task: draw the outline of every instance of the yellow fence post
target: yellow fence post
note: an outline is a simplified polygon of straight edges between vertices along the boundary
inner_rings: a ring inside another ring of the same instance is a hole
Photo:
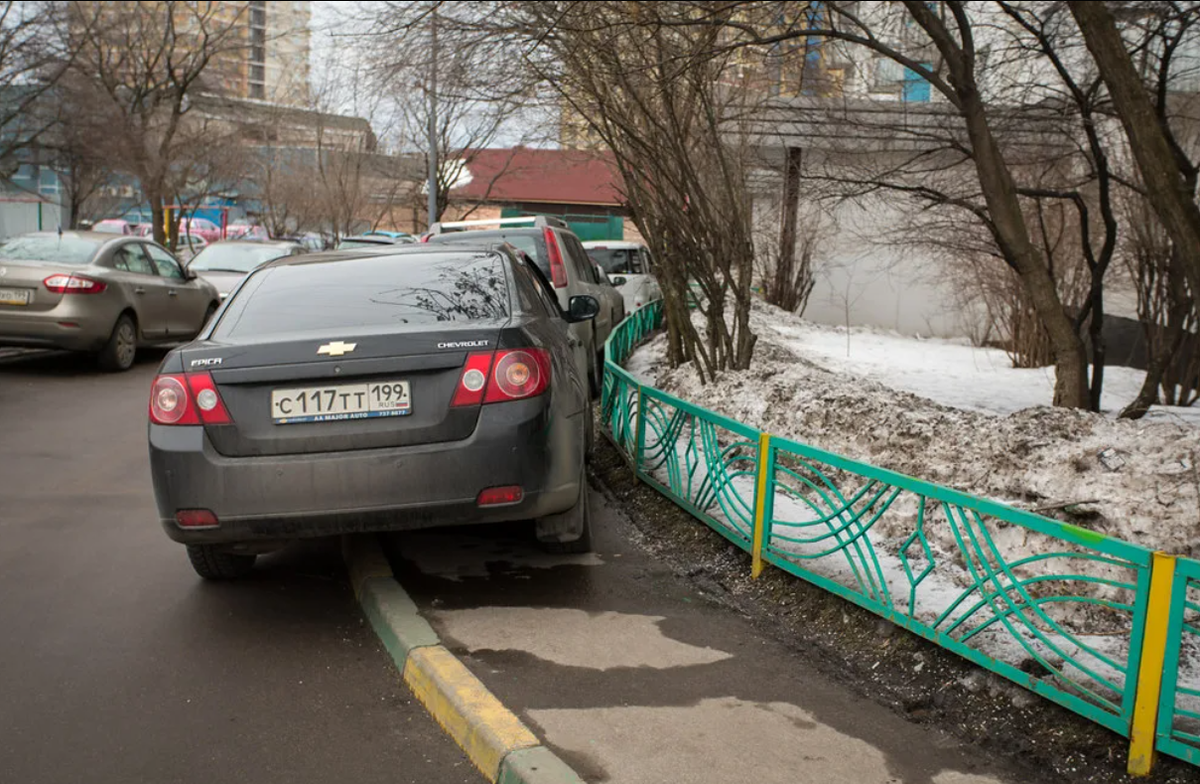
[[[1148,776],[1154,763],[1158,714],[1168,633],[1176,561],[1174,556],[1156,551],[1152,557],[1150,593],[1139,667],[1130,737],[1130,747],[1127,770],[1131,776]]]
[[[762,556],[764,545],[766,520],[765,516],[766,500],[768,484],[768,473],[770,438],[768,433],[761,433],[759,440],[758,462],[756,476],[755,512],[753,532],[752,559],[752,578],[759,578],[765,566]]]

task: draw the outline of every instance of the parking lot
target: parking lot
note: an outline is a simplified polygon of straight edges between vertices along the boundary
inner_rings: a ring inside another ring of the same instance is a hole
[[[125,374],[101,374],[89,358],[40,351],[0,359],[0,596],[0,770],[8,781],[97,783],[231,781],[475,782],[479,774],[407,691],[366,625],[346,582],[336,542],[318,542],[264,558],[252,579],[235,585],[204,584],[189,567],[183,548],[168,541],[157,522],[149,478],[145,432],[148,389],[162,352],[142,351],[136,368]]]

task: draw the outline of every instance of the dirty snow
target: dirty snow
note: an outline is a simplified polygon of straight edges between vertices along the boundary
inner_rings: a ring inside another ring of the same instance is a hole
[[[626,366],[636,376],[662,390],[771,433],[946,486],[1027,509],[1074,501],[1073,514],[1054,512],[1049,515],[1148,547],[1188,555],[1200,554],[1200,472],[1194,463],[1200,450],[1200,429],[1189,424],[1200,412],[1173,409],[1137,423],[1102,415],[1047,407],[1054,381],[1042,370],[1013,370],[1002,353],[943,340],[920,340],[859,330],[850,333],[850,357],[846,357],[846,331],[817,325],[758,302],[751,322],[760,338],[751,370],[725,373],[712,384],[702,386],[690,365],[670,370],[665,361],[665,338],[661,335],[636,351]],[[1140,380],[1129,369],[1111,368],[1107,405],[1118,409],[1135,391]]]

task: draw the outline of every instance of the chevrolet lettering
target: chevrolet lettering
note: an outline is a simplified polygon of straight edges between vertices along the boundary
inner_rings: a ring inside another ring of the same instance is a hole
[[[448,342],[438,343],[437,347],[441,349],[480,348],[487,347],[490,341],[486,340],[477,340],[473,341],[468,341]]]

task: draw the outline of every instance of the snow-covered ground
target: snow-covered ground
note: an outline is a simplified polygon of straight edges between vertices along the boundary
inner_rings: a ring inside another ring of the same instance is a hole
[[[1164,409],[1138,423],[1080,411],[1050,408],[1053,371],[1013,369],[1003,352],[942,340],[920,340],[864,330],[850,330],[848,355],[846,330],[815,325],[759,302],[751,320],[759,339],[751,370],[725,373],[713,383],[702,386],[690,365],[671,370],[665,363],[665,339],[660,336],[637,350],[626,366],[646,383],[759,429],[932,482],[1027,509],[1074,501],[1083,518],[1064,518],[1097,531],[1156,549],[1187,555],[1200,554],[1200,472],[1195,465],[1200,448],[1200,410]],[[1140,372],[1110,367],[1104,406],[1116,411],[1134,395],[1141,381]]]

